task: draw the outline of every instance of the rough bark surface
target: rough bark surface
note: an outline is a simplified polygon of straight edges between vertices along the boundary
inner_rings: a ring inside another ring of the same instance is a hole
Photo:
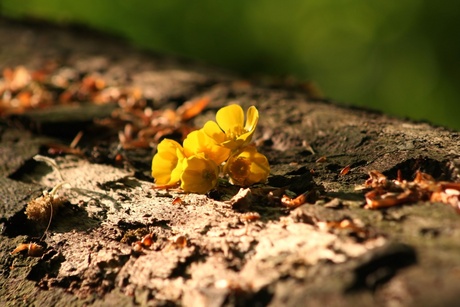
[[[110,306],[114,305],[255,306],[361,306],[374,304],[396,306],[454,305],[459,302],[458,284],[460,277],[460,217],[452,207],[441,203],[420,202],[379,210],[364,210],[364,195],[354,187],[363,184],[371,170],[377,170],[394,179],[399,169],[405,178],[412,179],[418,169],[440,180],[459,182],[459,133],[424,123],[405,121],[366,111],[345,108],[313,98],[302,86],[270,81],[249,81],[203,65],[138,51],[112,39],[69,29],[60,29],[42,25],[25,25],[0,19],[0,69],[21,65],[35,70],[52,61],[87,72],[98,71],[104,79],[121,85],[139,87],[156,107],[177,106],[190,99],[205,96],[213,97],[210,106],[194,120],[197,127],[212,118],[219,107],[235,102],[245,107],[256,105],[261,115],[255,140],[272,165],[269,186],[284,187],[300,195],[313,188],[321,193],[318,201],[291,210],[252,191],[237,206],[228,200],[238,189],[213,192],[207,195],[184,194],[176,191],[153,190],[149,164],[155,150],[132,150],[126,154],[130,165],[117,165],[108,159],[92,159],[71,155],[53,156],[62,176],[73,188],[60,191],[68,200],[56,214],[44,239],[45,255],[37,258],[11,253],[20,243],[38,242],[45,227],[26,219],[25,204],[62,181],[57,170],[33,159],[50,142],[67,143],[75,131],[88,129],[95,117],[107,117],[113,109],[109,107],[60,108],[27,113],[20,116],[38,125],[21,127],[11,117],[2,119],[0,127],[0,220],[2,227],[0,242],[0,300],[3,304],[18,306]],[[153,236],[154,244],[138,253],[131,245],[149,232]],[[359,226],[359,231],[320,226],[349,219]],[[98,144],[98,135],[88,133],[89,144]],[[351,167],[348,174],[341,176],[340,172],[347,164]],[[248,212],[257,212],[261,217],[252,219]],[[322,156],[328,157],[324,163],[315,162]],[[181,203],[172,202],[179,196]]]

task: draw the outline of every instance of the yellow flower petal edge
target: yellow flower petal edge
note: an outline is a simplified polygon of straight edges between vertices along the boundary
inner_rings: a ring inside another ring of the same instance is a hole
[[[187,157],[202,153],[208,158],[214,161],[218,165],[222,164],[223,162],[227,160],[230,154],[230,149],[219,145],[201,129],[189,133],[183,144],[184,146],[184,152]]]
[[[181,181],[181,188],[186,192],[200,193],[202,194],[206,193],[217,185],[219,172],[219,168],[217,164],[212,160],[207,158],[203,155],[198,154],[190,157],[183,160],[182,165],[183,172],[180,179]]]
[[[254,132],[256,127],[258,123],[259,118],[259,114],[257,108],[254,106],[252,106],[248,108],[247,112],[246,121],[244,129],[246,131],[248,131],[248,133],[251,133],[251,137]]]
[[[262,154],[258,152],[254,146],[247,146],[239,152],[230,157],[224,169],[224,171],[229,177],[232,184],[243,186],[249,186],[256,183],[262,183],[266,181],[270,172],[270,167],[267,158]]]
[[[169,139],[165,139],[159,143],[157,147],[157,152],[153,158],[152,163],[152,175],[155,179],[155,183],[158,185],[169,185],[174,184],[179,182],[182,171],[182,160],[185,158],[182,146],[175,141]]]

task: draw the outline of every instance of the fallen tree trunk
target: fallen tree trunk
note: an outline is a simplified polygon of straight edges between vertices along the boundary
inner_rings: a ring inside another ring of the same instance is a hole
[[[272,172],[267,185],[239,191],[240,199],[232,198],[239,190],[227,185],[206,195],[184,194],[179,191],[153,190],[149,164],[156,148],[128,143],[129,133],[120,138],[100,123],[120,109],[112,103],[65,104],[4,115],[0,128],[0,142],[2,207],[0,301],[8,305],[148,305],[222,306],[245,305],[369,305],[373,303],[403,305],[442,305],[457,302],[459,298],[457,287],[460,259],[457,255],[460,234],[459,217],[454,203],[431,202],[425,198],[413,199],[403,204],[376,210],[365,209],[366,196],[355,187],[363,185],[371,171],[376,170],[388,180],[411,181],[418,171],[434,176],[433,187],[441,181],[453,183],[459,180],[459,134],[439,127],[397,119],[362,110],[343,108],[318,98],[311,86],[277,81],[243,80],[226,72],[183,60],[140,52],[112,39],[73,29],[63,29],[45,25],[28,25],[0,19],[0,68],[24,66],[28,71],[55,70],[61,77],[70,72],[74,78],[94,76],[120,90],[138,89],[147,105],[155,109],[174,108],[199,97],[210,97],[211,103],[193,121],[198,127],[213,117],[219,107],[236,102],[245,108],[254,104],[260,111],[260,120],[254,140],[270,162]],[[63,181],[69,182],[73,188],[62,188],[59,193],[65,200],[53,217],[49,230],[41,240],[46,224],[26,218],[26,204]],[[301,202],[268,193],[284,189],[307,198]],[[80,146],[66,147],[78,131],[85,131]],[[40,257],[29,257],[30,242],[43,247]],[[57,164],[53,166],[34,159],[38,154],[48,156]],[[50,153],[59,143],[64,154]],[[147,237],[153,240],[152,245],[139,242]],[[11,254],[20,245],[24,251]],[[125,149],[118,147],[124,139]],[[455,194],[455,188],[446,192]]]

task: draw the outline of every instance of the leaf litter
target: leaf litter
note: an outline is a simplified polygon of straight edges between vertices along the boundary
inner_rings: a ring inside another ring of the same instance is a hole
[[[144,148],[154,148],[159,141],[166,136],[174,135],[175,138],[183,140],[194,128],[189,121],[204,110],[210,101],[209,97],[202,97],[188,101],[176,109],[154,110],[151,104],[143,98],[142,94],[138,89],[110,86],[96,74],[84,76],[78,79],[55,76],[52,69],[30,72],[21,66],[14,69],[5,69],[3,80],[0,80],[0,115],[19,114],[31,109],[43,109],[59,104],[84,103],[90,102],[98,104],[117,103],[118,107],[109,118],[96,122],[100,125],[117,128],[119,145],[125,150]],[[396,180],[390,180],[378,171],[372,171],[369,178],[362,188],[369,190],[365,195],[366,209],[378,209],[420,201],[442,202],[450,205],[460,212],[460,183],[437,181],[428,174],[417,172],[414,181],[403,180],[400,175]],[[235,209],[241,208],[245,211],[252,209],[255,202],[260,202],[261,198],[266,205],[277,206],[290,210],[305,206],[311,206],[323,197],[319,189],[313,188],[297,196],[289,191],[289,187],[254,187],[242,190],[231,198],[230,202]],[[368,226],[363,225],[361,221],[344,217],[338,220],[315,218],[313,225],[319,229],[329,232],[342,231],[349,232],[365,240],[374,239]],[[46,216],[51,220],[61,202],[60,198],[44,195],[28,203],[31,208],[46,202],[47,206],[37,206],[47,212],[34,214],[34,210],[26,210],[30,216]],[[57,144],[49,148],[57,150],[48,154],[78,154],[82,152],[76,146],[83,134],[78,134],[70,146],[60,148]],[[43,247],[35,243],[22,243],[11,254],[27,251],[29,256],[42,256]],[[152,245],[152,235],[148,234],[132,244],[133,251],[141,253]],[[185,236],[179,235],[172,238],[168,249],[185,248],[189,242]],[[242,222],[251,222],[261,220],[261,213],[250,211],[239,215]],[[341,255],[332,253],[323,256],[336,262],[342,262],[345,258]],[[298,225],[288,225],[289,234],[297,232]],[[179,196],[171,202],[177,206],[185,203]],[[340,176],[346,176],[350,170],[349,165],[341,170]],[[292,249],[281,245],[276,247],[283,252]],[[381,240],[376,240],[368,248],[382,244]],[[321,157],[315,162],[320,163],[326,162],[326,157]],[[316,260],[299,258],[306,262],[314,263]],[[318,243],[325,238],[319,237]],[[311,229],[302,227],[302,231]]]

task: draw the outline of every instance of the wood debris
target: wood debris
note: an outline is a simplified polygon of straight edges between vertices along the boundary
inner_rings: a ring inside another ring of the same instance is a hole
[[[323,156],[319,158],[314,162],[317,163],[323,163],[327,161],[327,157],[325,156]]]
[[[352,233],[361,238],[368,238],[370,235],[369,229],[368,229],[362,225],[360,225],[357,221],[349,219],[350,218],[345,218],[345,219],[338,221],[320,221],[315,224],[321,229],[332,230],[336,229],[339,230],[346,230]]]
[[[31,257],[40,257],[44,254],[44,250],[43,246],[40,245],[35,243],[22,243],[17,246],[11,253],[12,255],[18,253],[27,251],[27,255]]]
[[[348,165],[346,166],[340,171],[339,176],[343,176],[347,175],[350,171],[351,169],[351,165]]]
[[[460,212],[460,183],[440,181],[436,181],[431,175],[418,171],[413,181],[403,180],[399,171],[398,178],[394,180],[389,180],[386,176],[379,172],[374,170],[369,173],[370,178],[366,180],[363,188],[372,189],[365,194],[366,202],[365,209],[376,209],[383,208],[420,201],[441,202],[450,205]]]
[[[153,242],[153,237],[151,233],[149,233],[143,237],[141,241],[137,241],[133,243],[132,244],[133,251],[137,253],[141,253],[142,252],[144,248],[148,248],[152,246]]]
[[[170,243],[167,248],[168,250],[173,249],[181,249],[187,247],[188,243],[186,236],[182,235],[177,235],[173,237],[168,239],[170,242]]]
[[[57,192],[62,186],[67,184],[67,182],[62,182],[53,188],[51,192],[43,191],[43,195],[39,197],[28,202],[25,213],[28,219],[39,222],[48,221],[48,228],[51,221],[54,216],[57,212],[59,208],[67,201],[67,198],[57,195]]]
[[[184,201],[179,197],[177,197],[173,199],[172,204],[175,205],[180,205],[184,204]]]
[[[182,140],[191,132],[196,129],[193,126],[187,123],[191,119],[201,113],[210,101],[210,97],[203,97],[193,100],[187,101],[176,110],[169,109],[161,110],[154,110],[149,107],[141,108],[123,108],[116,110],[112,116],[126,122],[124,129],[119,132],[119,139],[120,143],[124,149],[145,148],[153,147],[157,143],[166,136],[171,135],[179,135]]]
[[[283,195],[281,199],[281,204],[286,207],[292,209],[296,208],[306,203],[314,204],[317,199],[318,199],[319,195],[319,191],[315,189],[312,189],[294,198],[292,198],[286,195]]]
[[[118,130],[118,138],[123,149],[152,148],[163,138],[170,135],[183,139],[196,128],[188,122],[204,110],[210,101],[210,97],[200,97],[187,101],[176,109],[154,110],[152,101],[148,100],[139,88],[127,87],[122,87],[115,83],[111,84],[99,74],[92,72],[82,73],[71,67],[59,67],[57,63],[51,62],[42,69],[32,71],[23,66],[18,66],[14,68],[5,68],[0,79],[0,116],[7,116],[13,114],[22,114],[30,110],[38,110],[60,105],[66,105],[86,103],[97,104],[117,104],[118,108],[114,110],[110,118],[95,120],[96,124]],[[73,145],[68,148],[50,145],[50,154],[62,153],[81,154]]]
[[[240,220],[244,221],[245,222],[250,222],[258,220],[261,218],[260,214],[257,212],[246,212],[248,213],[244,213],[240,216]]]

